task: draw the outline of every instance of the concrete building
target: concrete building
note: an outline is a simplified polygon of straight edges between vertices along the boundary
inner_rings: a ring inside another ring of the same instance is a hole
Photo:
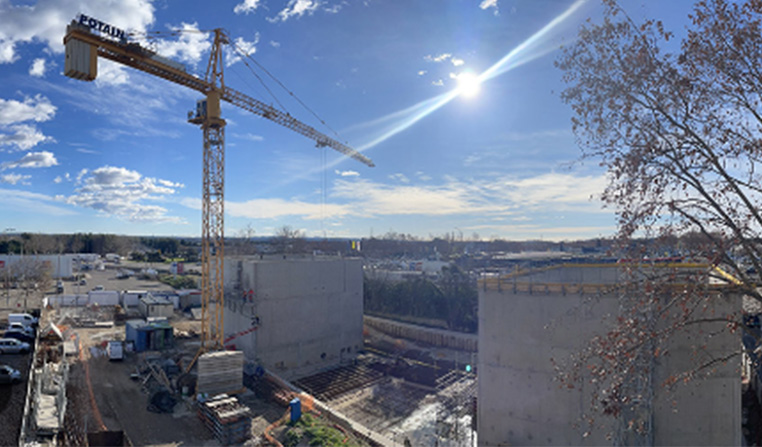
[[[300,377],[353,359],[362,347],[363,313],[363,282],[362,263],[360,259],[333,258],[285,258],[275,257],[225,258],[225,299],[224,320],[226,344],[244,352],[247,361],[261,364],[287,378]]]
[[[155,296],[148,294],[147,296],[140,298],[138,306],[140,312],[145,318],[160,317],[171,318],[174,314],[174,307],[171,301],[163,297]]]
[[[140,299],[141,299],[150,295],[148,291],[144,290],[127,290],[122,292],[120,299],[122,307],[126,308],[137,307],[139,306]]]
[[[692,325],[669,337],[663,349],[668,353],[643,356],[642,374],[630,374],[627,384],[637,384],[639,398],[616,418],[589,411],[591,401],[602,401],[592,396],[596,386],[590,382],[586,364],[581,367],[584,380],[573,389],[560,386],[551,358],[559,362],[581,352],[594,335],[605,335],[626,301],[640,293],[624,287],[625,279],[621,264],[581,265],[567,264],[499,278],[484,278],[479,282],[478,440],[479,446],[533,445],[742,445],[740,355],[713,365],[712,374],[668,390],[664,385],[670,375],[692,369],[697,361],[706,362],[740,350],[740,336],[725,329],[727,315],[739,316],[741,298],[722,284],[706,285],[709,296],[702,311],[717,321]],[[587,427],[583,414],[596,415],[593,427]],[[659,268],[677,270],[701,267],[672,265]],[[705,346],[697,355],[696,346]]]

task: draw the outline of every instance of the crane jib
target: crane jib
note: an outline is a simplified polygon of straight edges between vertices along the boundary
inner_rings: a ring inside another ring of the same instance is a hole
[[[86,16],[85,14],[80,14],[79,20],[79,24],[83,25],[98,31],[103,34],[109,36],[116,38],[122,41],[126,40],[126,35],[124,30],[94,18]]]

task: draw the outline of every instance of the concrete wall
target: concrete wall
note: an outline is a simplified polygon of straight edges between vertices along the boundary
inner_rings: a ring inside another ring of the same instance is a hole
[[[478,338],[476,334],[465,333],[432,328],[423,327],[419,325],[409,324],[388,319],[370,316],[363,316],[365,326],[366,325],[393,337],[404,338],[418,341],[435,346],[469,351],[474,352],[478,352]]]
[[[245,353],[247,360],[260,363],[287,378],[299,377],[353,359],[362,346],[363,308],[363,281],[361,259],[270,259],[232,258],[225,261],[226,305],[224,316],[225,338],[243,333],[228,343]]]
[[[480,446],[529,445],[593,445],[612,444],[607,435],[616,434],[622,421],[596,414],[596,429],[583,436],[585,430],[573,427],[589,408],[592,389],[589,384],[573,389],[560,388],[551,359],[561,360],[581,350],[594,335],[602,334],[619,311],[619,298],[604,287],[604,293],[569,293],[570,288],[543,289],[543,284],[611,284],[620,278],[615,268],[572,267],[548,270],[518,278],[518,282],[537,284],[531,294],[526,287],[510,287],[511,279],[498,288],[495,283],[479,286],[479,357],[478,438]],[[661,385],[672,372],[684,371],[695,364],[692,346],[707,342],[705,334],[722,329],[724,323],[694,327],[670,340],[668,354],[653,362],[651,419],[654,423],[651,438],[656,445],[741,445],[741,411],[740,358],[719,364],[713,375],[669,392]],[[725,331],[709,339],[708,354],[717,357],[738,350],[741,337]],[[707,311],[716,317],[740,310],[740,299],[718,296]]]

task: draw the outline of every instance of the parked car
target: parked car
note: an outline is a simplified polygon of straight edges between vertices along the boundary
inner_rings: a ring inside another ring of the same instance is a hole
[[[0,384],[10,384],[19,382],[22,380],[21,373],[17,370],[7,365],[0,365]]]
[[[96,285],[93,289],[93,291],[101,291],[105,290],[104,286],[102,285]]]
[[[87,285],[87,282],[85,278],[83,278],[79,281],[79,285]]]
[[[31,315],[27,313],[11,313],[8,317],[9,323],[20,323],[26,326],[30,326],[35,327],[38,323],[38,319]]]
[[[31,326],[27,326],[17,322],[13,322],[8,326],[7,330],[21,331],[32,337],[34,337],[35,333],[35,329]]]
[[[19,353],[24,354],[30,352],[31,348],[29,343],[23,342],[13,338],[0,338],[0,354],[17,354]]]
[[[64,292],[64,285],[63,281],[59,280],[58,279],[56,286],[56,290],[57,294],[63,294]]]
[[[35,338],[33,335],[30,335],[23,331],[17,330],[6,330],[2,336],[8,339],[14,339],[30,344],[34,342]]]

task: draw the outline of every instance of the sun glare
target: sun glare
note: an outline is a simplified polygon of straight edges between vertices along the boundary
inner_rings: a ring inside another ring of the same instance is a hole
[[[466,98],[471,98],[477,95],[481,88],[481,82],[477,76],[472,73],[462,73],[457,77],[458,85],[458,91],[460,95]]]

